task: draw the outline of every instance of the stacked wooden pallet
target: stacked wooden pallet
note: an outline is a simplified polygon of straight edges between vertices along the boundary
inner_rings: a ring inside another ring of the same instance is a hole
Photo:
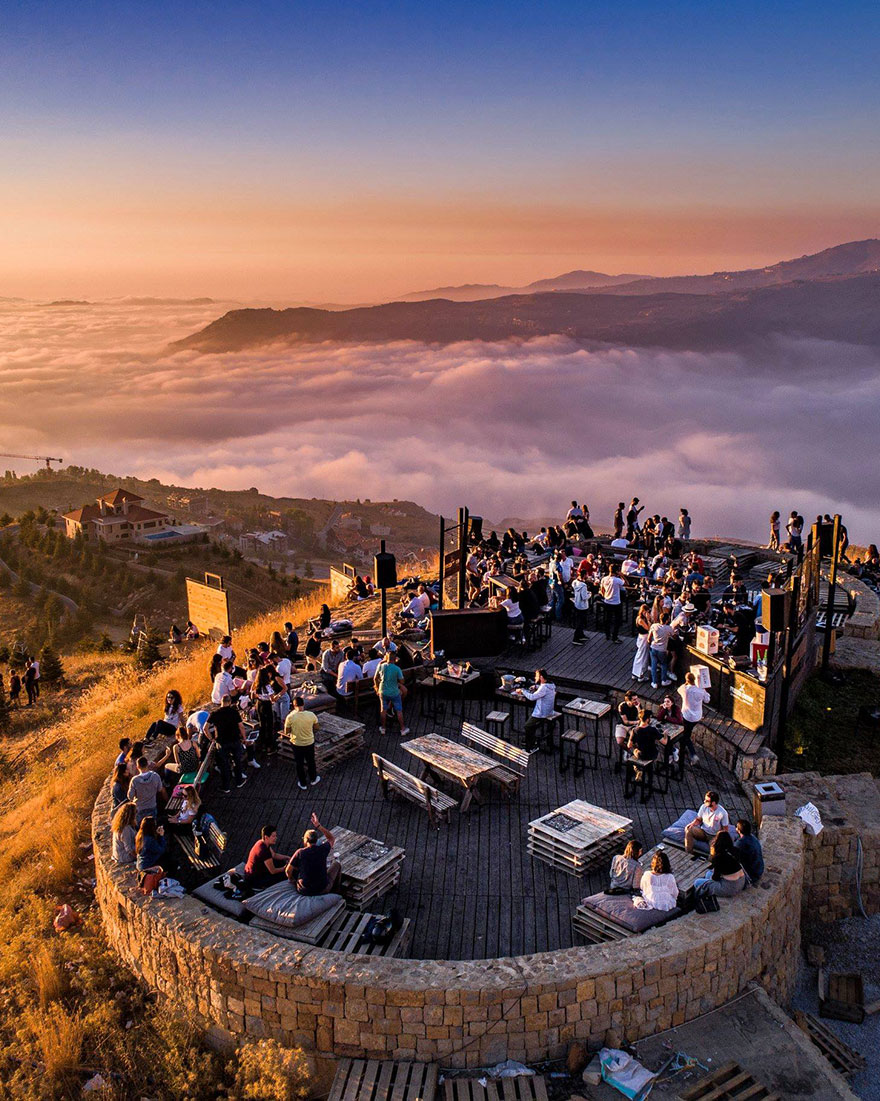
[[[356,1059],[339,1059],[339,1063],[328,1101],[393,1101],[430,1101],[434,1101],[437,1089],[438,1067],[434,1064]]]
[[[843,1075],[848,1076],[864,1068],[866,1064],[864,1057],[841,1040],[825,1025],[812,1015],[796,1010],[794,1014],[794,1020],[829,1062],[833,1068]]]
[[[318,773],[322,774],[343,761],[364,751],[364,724],[329,712],[323,712],[318,717],[318,727],[315,737],[315,760]],[[282,735],[279,744],[280,754],[287,759],[293,760],[293,749],[289,740]]]
[[[772,1092],[733,1061],[721,1067],[693,1086],[680,1093],[681,1101],[781,1101],[779,1095]]]
[[[353,908],[362,910],[373,901],[390,891],[399,881],[403,862],[405,858],[405,850],[336,825],[332,830],[335,842],[334,851],[342,866],[342,872],[340,888],[342,894]]]
[[[535,857],[569,874],[582,877],[592,865],[620,851],[632,834],[632,820],[615,814],[581,800],[576,800],[528,824],[527,850]]]
[[[706,576],[713,579],[716,584],[727,580],[729,573],[729,568],[726,559],[714,556],[704,555],[702,559]]]
[[[336,921],[345,911],[345,902],[340,898],[337,903],[330,908],[311,920],[298,926],[284,925],[264,918],[254,917],[250,923],[250,928],[258,929],[285,938],[312,945],[318,945]]]

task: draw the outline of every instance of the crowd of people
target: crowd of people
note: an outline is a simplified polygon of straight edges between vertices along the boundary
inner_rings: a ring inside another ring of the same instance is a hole
[[[6,697],[11,708],[18,709],[22,707],[21,697],[24,690],[27,707],[35,705],[40,696],[40,662],[38,657],[34,655],[27,655],[24,659],[24,665],[23,670],[16,666],[10,666],[8,690],[3,681],[3,676],[0,672],[0,693]]]

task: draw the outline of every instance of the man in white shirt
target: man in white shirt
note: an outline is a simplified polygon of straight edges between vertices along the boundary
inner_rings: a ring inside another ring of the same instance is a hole
[[[600,580],[599,591],[605,606],[605,629],[606,639],[614,643],[619,643],[619,633],[622,621],[622,611],[621,594],[625,587],[625,583],[619,575],[619,568],[615,563],[609,566],[608,574]]]
[[[621,572],[623,576],[631,576],[639,573],[639,566],[638,561],[634,553],[630,553],[621,566]]]
[[[538,748],[535,744],[536,731],[544,725],[540,720],[545,719],[553,713],[555,704],[556,686],[549,682],[549,677],[546,670],[536,670],[535,675],[536,685],[533,691],[520,688],[519,693],[522,697],[535,703],[531,717],[527,719],[524,727],[525,737],[525,750],[530,753],[536,752]]]
[[[625,549],[629,547],[629,543],[625,538],[621,536],[612,540],[610,546],[615,549]]]
[[[378,668],[382,661],[382,657],[379,653],[376,648],[372,648],[368,654],[368,658],[363,667],[362,672],[365,678],[373,679]]]
[[[233,674],[234,666],[233,660],[224,660],[221,670],[215,677],[212,689],[211,698],[213,703],[220,705],[224,695],[237,695]]]
[[[416,599],[420,599],[423,608],[422,617],[423,617],[429,613],[431,606],[431,596],[428,592],[424,583],[420,583],[418,587],[418,595]]]
[[[685,847],[688,852],[693,852],[695,840],[710,843],[720,830],[729,828],[729,816],[726,810],[720,805],[718,793],[710,790],[706,792],[703,803],[698,811],[695,819],[685,829]]]
[[[573,564],[572,559],[568,557],[564,549],[558,550],[558,558],[556,562],[556,568],[564,584],[568,585],[571,579]]]
[[[418,620],[422,618],[424,614],[424,607],[423,602],[418,594],[412,594],[409,600],[399,613],[402,618]]]
[[[345,650],[344,659],[338,669],[336,689],[340,696],[347,697],[351,695],[351,684],[362,679],[363,671],[354,659],[355,651],[350,647]]]
[[[692,766],[698,762],[698,757],[693,747],[692,734],[695,725],[703,719],[703,705],[710,701],[710,694],[696,683],[696,677],[691,671],[685,675],[685,683],[679,687],[678,693],[681,698],[681,707],[684,729],[681,741],[683,748],[688,752]]]
[[[574,610],[575,627],[572,644],[581,646],[585,644],[585,632],[587,612],[590,605],[590,593],[587,583],[578,575],[572,583],[572,598]]]
[[[566,517],[566,521],[574,520],[578,521],[583,519],[584,515],[583,511],[575,500],[571,502],[571,507],[568,511]]]

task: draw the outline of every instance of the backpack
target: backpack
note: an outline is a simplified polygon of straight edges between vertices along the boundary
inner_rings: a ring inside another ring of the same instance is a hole
[[[402,921],[399,913],[395,908],[387,915],[375,915],[371,917],[360,936],[357,947],[359,948],[364,945],[379,945],[384,946],[390,944],[395,932],[400,928]]]

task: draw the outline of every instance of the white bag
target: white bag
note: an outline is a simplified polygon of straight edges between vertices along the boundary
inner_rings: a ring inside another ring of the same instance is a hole
[[[632,1101],[638,1101],[647,1096],[657,1075],[650,1072],[634,1058],[625,1052],[618,1049],[603,1048],[599,1054],[603,1079]]]
[[[810,801],[796,810],[795,815],[800,817],[808,834],[812,836],[816,836],[822,832],[823,826],[818,809]]]
[[[159,882],[157,889],[157,893],[160,897],[175,898],[183,897],[185,891],[182,884],[174,878],[166,877]]]

